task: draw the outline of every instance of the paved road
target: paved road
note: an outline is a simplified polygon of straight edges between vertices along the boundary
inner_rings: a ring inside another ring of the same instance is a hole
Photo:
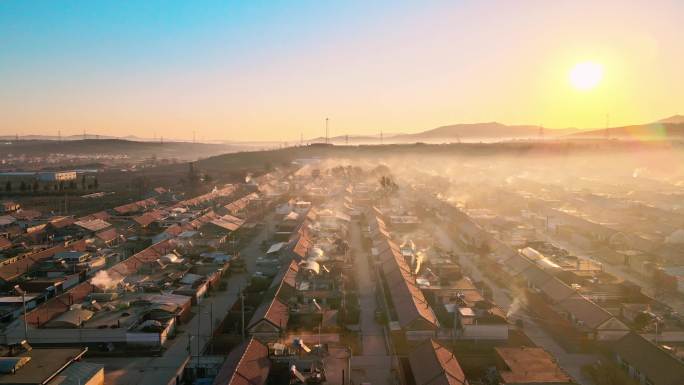
[[[387,344],[382,326],[375,322],[376,298],[376,287],[368,261],[367,254],[362,248],[360,227],[357,222],[353,222],[350,227],[350,247],[355,257],[354,265],[361,310],[360,321],[360,331],[362,339],[363,355],[354,357],[352,364],[352,380],[356,383],[368,382],[380,385],[391,383],[392,379],[391,366],[391,360],[387,350]]]
[[[201,364],[202,354],[210,341],[213,330],[225,316],[238,298],[239,290],[245,286],[248,279],[248,272],[228,277],[228,291],[215,291],[213,295],[204,299],[200,306],[193,307],[194,316],[188,323],[181,325],[181,331],[166,349],[162,357],[109,358],[95,357],[86,359],[86,361],[105,364],[105,384],[110,385],[144,385],[153,384],[158,385],[173,384],[176,376],[188,360],[193,360]],[[260,245],[268,233],[264,228],[248,245],[241,250],[241,254],[245,259],[248,271],[254,271],[256,257],[261,254]],[[214,319],[212,324],[211,319],[212,314]],[[197,336],[198,328],[200,336]]]
[[[459,262],[473,280],[485,282],[492,290],[494,302],[505,311],[510,312],[509,319],[513,321],[519,318],[524,320],[525,327],[524,332],[536,345],[542,347],[555,357],[559,365],[563,369],[581,385],[593,385],[593,381],[582,372],[582,366],[598,361],[599,357],[593,354],[582,354],[570,353],[564,350],[537,322],[525,309],[521,301],[516,301],[510,291],[497,285],[483,274],[468,253],[464,253],[456,243],[452,241],[443,229],[437,229],[436,236],[444,250],[453,250],[459,253]]]

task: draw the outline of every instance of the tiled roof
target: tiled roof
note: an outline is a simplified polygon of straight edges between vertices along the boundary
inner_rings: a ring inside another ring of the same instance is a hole
[[[234,215],[248,206],[251,201],[257,199],[259,196],[255,193],[251,193],[230,203],[223,207],[230,213]]]
[[[527,280],[528,283],[538,288],[545,283],[554,278],[551,274],[537,266],[533,266],[525,270],[520,273],[520,276]]]
[[[431,328],[436,328],[438,324],[437,318],[429,305],[422,292],[416,285],[413,277],[410,268],[399,251],[398,247],[393,241],[386,239],[387,246],[385,250],[379,257],[382,263],[383,272],[389,288],[389,293],[397,315],[399,323],[402,328],[409,328],[417,320],[421,319],[428,323]]]
[[[111,242],[117,238],[118,236],[117,230],[115,228],[111,228],[103,231],[101,231],[95,234],[95,236],[104,242]]]
[[[589,328],[595,329],[609,320],[614,317],[610,313],[590,300],[578,294],[562,300],[558,305],[562,310],[572,315],[576,320],[580,321]]]
[[[115,207],[113,210],[119,214],[123,214],[123,215],[132,213],[152,207],[158,204],[157,200],[153,198],[147,198],[149,199],[142,200],[135,202]]]
[[[66,227],[75,223],[75,219],[72,217],[57,217],[50,221],[50,225],[54,228],[59,229]]]
[[[250,328],[262,320],[266,320],[275,326],[281,328],[285,328],[289,318],[289,307],[281,301],[287,301],[288,291],[282,289],[287,285],[291,288],[295,288],[295,281],[299,268],[296,262],[292,260],[289,265],[283,266],[279,272],[274,278],[266,294],[266,298],[256,310],[249,323]]]
[[[32,269],[34,265],[43,260],[50,258],[56,253],[65,251],[68,249],[63,246],[57,246],[34,253],[25,255],[19,258],[16,262],[0,266],[0,279],[6,281],[10,281],[26,273]]]
[[[431,339],[419,345],[409,353],[409,361],[416,385],[467,385],[468,383],[458,361],[451,351],[446,348],[437,341]]]
[[[289,318],[289,311],[288,306],[280,301],[277,296],[264,302],[256,309],[254,314],[250,320],[248,325],[248,329],[253,327],[261,321],[266,320],[274,326],[282,330],[286,329]]]
[[[517,255],[512,256],[505,261],[506,268],[511,271],[513,275],[517,275],[530,268],[535,265],[525,257],[519,254],[515,254]]]
[[[281,286],[285,284],[293,288],[297,287],[296,286],[296,277],[299,270],[299,266],[293,259],[289,265],[284,266],[278,273],[274,278],[270,287]]]
[[[576,293],[576,291],[557,278],[553,278],[540,286],[539,289],[554,303],[559,302],[567,298]]]
[[[6,238],[2,237],[0,237],[0,250],[3,250],[8,249],[12,247],[12,242]]]
[[[243,225],[245,221],[242,219],[235,217],[231,215],[226,215],[219,218],[215,219],[210,222],[211,223],[224,229],[231,231],[235,231],[239,229]]]
[[[187,200],[176,203],[173,207],[188,207],[197,206],[213,200],[220,197],[229,196],[234,193],[236,189],[234,185],[227,185],[224,187],[210,192]]]
[[[524,384],[538,383],[571,384],[572,380],[557,364],[552,356],[542,348],[534,347],[526,347],[496,347],[495,350],[497,354],[505,364],[506,368],[499,368],[499,374],[506,384],[511,383],[511,384],[526,383]]]
[[[268,356],[268,347],[257,340],[252,338],[231,351],[214,380],[213,385],[261,385],[265,384],[270,371],[271,362]]]
[[[86,296],[93,291],[93,287],[89,281],[80,283],[70,290],[42,304],[27,314],[30,323],[36,324],[38,323],[42,324],[67,310],[71,304],[83,301]],[[168,253],[176,246],[174,240],[166,240],[153,245],[105,270],[108,275],[114,280],[118,280],[137,273],[139,269],[148,263],[155,262],[159,257]],[[85,243],[78,242],[68,248],[77,250],[81,248]],[[50,257],[57,252],[66,250],[63,248],[60,250],[52,248],[45,258]]]
[[[654,384],[661,385],[679,385],[684,384],[684,363],[636,333],[629,333],[617,341],[613,349],[615,353],[619,356],[621,360],[625,361],[638,370]]]
[[[312,246],[312,243],[307,233],[303,232],[297,236],[291,248],[293,253],[295,257],[297,257],[301,260],[305,259],[309,250]]]
[[[111,224],[103,220],[94,218],[96,219],[82,220],[76,221],[75,224],[85,229],[93,232],[102,230],[112,226]]]

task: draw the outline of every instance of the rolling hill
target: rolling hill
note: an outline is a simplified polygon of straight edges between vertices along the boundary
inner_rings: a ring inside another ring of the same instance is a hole
[[[651,140],[684,140],[684,121],[680,123],[665,123],[660,121],[652,123],[639,125],[634,125],[617,127],[613,127],[606,129],[602,129],[583,131],[569,136],[568,138],[601,139],[609,138],[614,139]]]
[[[507,125],[496,122],[489,122],[487,123],[459,124],[444,126],[414,134],[401,135],[400,138],[406,141],[420,141],[424,142],[441,141],[457,141],[461,140],[468,141],[497,141],[521,139],[536,139],[543,135],[545,137],[558,137],[578,131],[575,129],[541,129],[541,127],[533,125]]]
[[[53,140],[24,140],[0,143],[0,151],[29,155],[44,155],[50,153],[81,155],[113,155],[122,154],[132,158],[145,158],[153,156],[161,158],[177,158],[183,160],[194,160],[200,157],[206,157],[214,155],[251,149],[244,146],[199,143],[177,142],[143,142],[118,139],[88,139],[84,140],[66,140],[61,142]]]
[[[615,127],[604,129],[590,129],[582,130],[574,128],[552,129],[542,129],[535,125],[507,125],[496,122],[448,125],[412,134],[385,134],[382,138],[382,142],[386,144],[399,144],[420,142],[425,143],[485,142],[498,142],[516,140],[536,140],[542,137],[546,139],[598,139],[613,138],[643,140],[684,140],[684,115],[675,115],[670,117],[646,124]],[[368,135],[364,136],[338,136],[330,138],[330,142],[334,144],[380,144],[381,140],[380,135]],[[320,137],[311,140],[310,142],[324,142],[324,138]]]
[[[429,143],[470,142],[491,142],[526,139],[538,139],[542,134],[546,137],[556,138],[579,131],[573,128],[565,129],[548,129],[540,130],[540,126],[528,125],[507,125],[496,122],[487,122],[485,123],[458,124],[443,126],[413,134],[383,134],[382,143],[411,143],[420,142]],[[378,144],[382,141],[379,134],[370,136],[338,136],[330,138],[330,142],[336,144],[343,144],[347,142],[351,144]],[[323,142],[324,138],[319,137],[311,140],[311,142]]]

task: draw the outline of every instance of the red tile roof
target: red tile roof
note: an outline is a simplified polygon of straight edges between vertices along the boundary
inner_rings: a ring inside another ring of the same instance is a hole
[[[230,231],[235,231],[239,229],[243,225],[245,221],[242,219],[235,217],[231,215],[226,215],[219,218],[213,220],[209,223]]]
[[[292,252],[294,257],[301,260],[306,259],[308,251],[313,245],[311,240],[307,231],[300,231],[295,237],[291,247]]]
[[[296,263],[293,259],[289,265],[283,266],[279,272],[274,278],[268,290],[268,299],[261,304],[256,310],[249,323],[249,329],[264,319],[273,325],[280,328],[286,328],[289,317],[289,310],[288,305],[282,302],[288,300],[288,290],[283,290],[286,285],[294,289],[296,284],[295,280],[300,267]]]
[[[170,235],[175,236],[176,236],[182,233],[184,230],[180,225],[176,224],[174,224],[166,229],[164,232]]]
[[[115,207],[113,210],[119,214],[123,215],[132,213],[146,209],[157,205],[158,203],[156,199],[152,198],[147,198],[149,199],[142,200],[135,202]]]
[[[187,200],[176,203],[173,207],[190,207],[199,205],[213,200],[220,197],[229,196],[235,192],[236,188],[234,185],[227,185],[222,188]]]
[[[12,242],[6,238],[2,237],[0,237],[0,250],[4,250],[8,249],[12,247]]]
[[[248,330],[263,320],[264,320],[270,323],[274,326],[282,330],[286,329],[289,318],[289,310],[288,306],[280,301],[277,296],[269,300],[265,301],[257,308],[248,325]]]
[[[103,220],[94,218],[96,219],[84,220],[80,220],[75,222],[75,224],[89,231],[99,231],[111,227],[111,224]]]
[[[75,303],[79,303],[85,300],[88,295],[93,292],[93,286],[88,282],[82,282],[69,290],[69,291],[52,298],[29,312],[26,316],[27,322],[35,326],[39,326],[44,324],[59,315],[69,310],[70,306]]]
[[[0,266],[0,279],[6,281],[11,281],[26,273],[32,269],[34,265],[43,260],[50,258],[56,253],[65,251],[68,249],[63,246],[57,246],[34,253],[21,256],[16,262]]]
[[[224,207],[231,214],[235,215],[242,210],[248,206],[251,201],[258,198],[258,194],[254,193],[251,193],[224,206]]]
[[[426,322],[428,327],[435,328],[438,326],[438,321],[434,313],[430,307],[421,290],[417,286],[411,272],[410,268],[399,251],[398,246],[392,241],[386,238],[387,246],[384,252],[379,256],[382,263],[383,272],[389,289],[389,293],[397,315],[400,326],[405,329],[411,328],[415,321],[422,320]]]
[[[451,351],[446,348],[437,341],[431,339],[421,344],[412,350],[409,354],[409,361],[416,385],[467,385],[468,383],[458,361]]]
[[[135,217],[132,219],[142,227],[147,227],[152,223],[159,220],[163,219],[167,214],[161,210],[154,210]]]
[[[50,221],[50,225],[54,228],[59,229],[66,227],[75,223],[77,221],[72,217],[56,217]]]
[[[265,384],[270,371],[271,362],[268,356],[268,347],[257,340],[253,338],[232,350],[225,361],[214,380],[213,385],[261,385]]]
[[[115,228],[112,228],[99,232],[95,234],[96,237],[106,243],[114,241],[118,236],[118,232]]]
[[[503,379],[503,384],[536,383],[571,384],[572,380],[557,364],[553,357],[542,348],[534,347],[526,347],[496,347],[495,350],[500,359],[504,362],[506,368],[499,368],[499,375]]]

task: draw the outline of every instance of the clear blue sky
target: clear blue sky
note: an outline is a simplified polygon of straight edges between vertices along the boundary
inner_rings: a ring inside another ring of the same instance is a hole
[[[189,137],[193,129],[206,139],[289,139],[319,135],[324,117],[331,116],[334,133],[366,133],[421,130],[448,123],[496,120],[513,123],[541,123],[557,127],[598,125],[609,110],[617,123],[639,122],[675,113],[684,99],[681,73],[683,53],[681,18],[684,8],[681,2],[591,2],[357,1],[1,1],[0,10],[0,133],[76,134],[86,130],[95,134]],[[566,85],[565,74],[575,61],[595,60],[605,65],[606,81],[594,94],[578,94]]]

